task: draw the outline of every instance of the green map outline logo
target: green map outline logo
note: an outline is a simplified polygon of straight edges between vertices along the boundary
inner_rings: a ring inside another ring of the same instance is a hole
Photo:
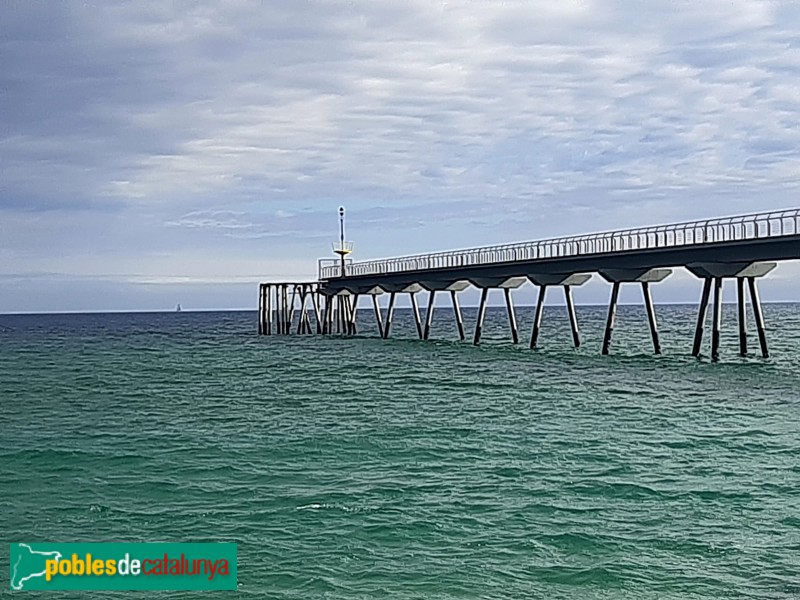
[[[31,555],[33,554],[53,557],[57,560],[62,559],[62,554],[57,551],[38,551],[33,549],[30,544],[22,543],[17,543],[17,558],[13,561],[13,551],[14,543],[12,546],[10,565],[10,585],[12,590],[18,591],[24,589],[24,582],[37,577],[45,577],[46,573],[44,564],[43,563],[41,572],[34,572],[20,579],[19,567],[23,557],[22,548],[26,548]]]
[[[10,544],[9,583],[11,591],[49,590],[237,590],[237,562],[238,546],[234,543],[119,543],[115,542],[77,543],[31,543],[19,542]]]

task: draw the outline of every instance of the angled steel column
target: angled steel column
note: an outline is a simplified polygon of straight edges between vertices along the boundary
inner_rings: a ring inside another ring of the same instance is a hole
[[[457,292],[451,289],[451,297],[458,330],[459,336],[461,341],[465,341],[465,332],[464,328],[462,312],[460,306],[457,296]]]
[[[710,295],[713,282],[713,278],[704,278],[704,285],[700,302],[697,322],[694,339],[692,354],[695,357],[700,357],[701,348],[707,314]]]
[[[572,334],[574,345],[576,348],[580,347],[581,343],[576,313],[571,291],[571,287],[568,285],[564,285],[564,290],[568,313],[569,315]]]
[[[312,300],[316,323],[316,333],[320,335],[323,331],[320,307],[320,293],[317,287],[313,287],[312,290]]]
[[[409,292],[412,308],[418,335],[419,339],[423,339],[423,332],[420,314],[419,308],[415,292]]]
[[[711,359],[716,362],[719,358],[720,336],[722,313],[722,295],[723,279],[717,276],[714,280],[714,296],[713,319]]]
[[[285,284],[284,287],[284,335],[290,334],[291,322],[291,311],[289,301],[289,284]]]
[[[473,343],[475,345],[479,344],[482,332],[486,309],[486,306],[489,288],[483,288],[482,291],[475,331]]]
[[[648,282],[642,282],[642,289],[644,301],[647,313],[650,331],[655,354],[659,355],[662,354],[655,310]]]
[[[614,282],[612,288],[604,337],[602,349],[602,355],[609,355],[613,330],[615,325],[618,299],[621,282]]]
[[[428,340],[430,334],[434,307],[434,303],[436,291],[435,290],[431,290],[429,295],[429,299],[426,313],[426,317],[423,335],[423,340]]]
[[[509,322],[512,334],[512,339],[514,344],[519,344],[519,337],[516,317],[511,294],[511,289],[504,287],[504,291]]]
[[[300,306],[300,310],[297,328],[297,334],[305,334],[305,328],[306,304],[307,300],[306,291],[306,285],[301,285],[300,297],[301,301]]]
[[[280,285],[273,286],[274,291],[275,309],[275,331],[276,335],[282,335],[282,323],[281,314],[282,300],[281,289]]]
[[[762,354],[763,358],[769,358],[769,354],[766,336],[765,325],[760,298],[758,291],[755,277],[749,277],[748,280],[752,305]]]
[[[383,334],[383,339],[388,339],[390,332],[394,314],[395,301],[396,297],[396,292],[391,292],[387,312],[387,317],[385,326]]]
[[[265,331],[267,335],[272,335],[273,319],[272,296],[272,284],[267,284],[265,295]]]
[[[290,325],[288,318],[288,285],[283,283],[282,288],[282,312],[281,319],[282,323],[281,328],[281,334],[285,335],[289,333],[288,329]]]
[[[264,313],[266,285],[261,283],[259,286],[258,313],[258,335],[265,335],[265,322]]]
[[[383,323],[379,302],[377,294],[372,294],[372,298],[377,327],[378,327],[379,335],[383,337],[384,328]]]
[[[350,335],[356,335],[358,330],[357,329],[357,305],[359,294],[355,294],[351,297],[348,297],[347,301],[350,309],[349,314],[349,318],[348,329]]]
[[[296,284],[292,284],[292,290],[291,301],[289,307],[289,313],[287,327],[287,334],[290,334],[294,318],[295,312],[295,306],[298,287]]]
[[[302,325],[302,333],[308,334],[312,333],[311,328],[310,318],[307,310],[301,313]]]
[[[544,304],[547,287],[547,285],[542,285],[539,289],[538,299],[535,312],[530,344],[530,348],[533,349],[537,347],[542,321]]]
[[[341,296],[337,295],[334,298],[334,316],[336,331],[337,334],[341,334],[343,330],[342,327],[342,305]]]
[[[326,294],[325,299],[325,314],[324,333],[327,335],[331,335],[333,332],[333,321],[334,301],[334,297]]]
[[[737,287],[738,320],[739,338],[739,353],[741,357],[747,357],[746,305],[745,290],[745,280],[741,277],[736,277]]]

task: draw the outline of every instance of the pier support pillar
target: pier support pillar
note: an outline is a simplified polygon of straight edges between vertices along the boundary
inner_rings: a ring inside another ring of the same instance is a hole
[[[307,320],[306,309],[307,298],[306,291],[306,287],[304,284],[301,288],[300,297],[300,307],[298,323],[297,328],[297,334],[302,334],[306,333],[305,328],[306,318]]]
[[[465,332],[462,313],[457,294],[456,290],[451,290],[451,296],[455,318],[459,335],[460,341],[465,341]]]
[[[273,285],[273,293],[275,304],[275,313],[274,317],[275,335],[282,335],[282,289],[281,285]]]
[[[270,284],[267,284],[265,296],[266,306],[266,311],[265,315],[266,323],[266,332],[268,336],[273,334],[274,317],[273,304],[273,292],[274,286]]]
[[[755,277],[748,277],[748,281],[750,292],[752,306],[759,339],[760,346],[763,358],[769,358],[769,354],[766,336],[765,325],[760,298]]]
[[[602,355],[609,355],[613,330],[615,325],[617,308],[620,286],[620,282],[614,282],[613,284],[606,325],[602,349]]]
[[[570,285],[563,285],[568,314],[569,316],[573,340],[575,348],[580,347],[581,343],[576,313],[571,291]]]
[[[742,357],[746,357],[748,352],[747,349],[747,334],[746,317],[745,278],[736,278],[737,288],[738,327],[739,339],[739,355]]]
[[[431,290],[429,294],[428,304],[426,312],[425,327],[424,325],[423,337],[424,341],[429,339],[432,323],[432,319],[433,315],[436,290]]]
[[[355,294],[352,298],[352,335],[357,335],[358,333],[357,315],[359,294]]]
[[[473,342],[474,345],[478,345],[481,337],[485,315],[489,288],[483,288],[482,290],[481,297]]]
[[[695,357],[699,357],[702,343],[710,295],[713,282],[713,278],[705,278],[704,285],[699,307],[698,316],[694,339],[692,354]]]
[[[412,310],[419,339],[423,339],[423,330],[421,320],[419,307],[416,295],[416,292],[409,292],[410,299],[412,307]]]
[[[265,335],[265,306],[266,302],[265,298],[266,286],[265,284],[260,284],[259,287],[258,314],[258,335]]]
[[[662,354],[655,310],[649,285],[649,282],[642,282],[643,299],[645,304],[654,352],[657,355]]]
[[[641,283],[644,303],[648,320],[648,324],[655,354],[661,354],[661,350],[655,310],[650,290],[650,283],[658,283],[664,280],[672,274],[672,269],[639,267],[622,269],[618,268],[604,269],[600,270],[601,276],[613,285],[606,329],[602,349],[602,354],[606,355],[610,353],[610,346],[617,315],[620,288],[622,283]]]
[[[341,296],[337,295],[335,298],[335,309],[336,331],[337,334],[342,334],[344,330],[343,323],[344,308],[342,298]]]
[[[322,324],[320,306],[320,294],[318,288],[314,287],[316,288],[312,288],[312,298],[313,308],[315,316],[316,326],[316,334],[322,334]]]
[[[283,318],[283,329],[282,334],[287,335],[290,333],[291,322],[290,315],[289,292],[289,287],[287,283],[283,287],[283,301],[284,305],[283,309],[284,313]]]
[[[534,318],[530,343],[530,348],[533,349],[537,347],[541,327],[545,297],[548,286],[546,284],[540,286]]]
[[[283,296],[282,291],[283,287],[282,284],[279,284],[274,287],[276,309],[275,319],[276,335],[283,335]]]
[[[395,301],[396,297],[396,292],[391,292],[390,294],[389,303],[387,311],[387,317],[385,326],[383,334],[383,339],[388,339],[389,337],[394,314]]]
[[[723,279],[720,277],[715,277],[713,281],[714,291],[713,323],[712,330],[712,340],[711,355],[712,361],[719,361],[719,356],[721,323],[722,315],[722,301]]]
[[[504,288],[507,311],[512,338],[514,344],[519,344],[519,339],[517,321],[513,303],[510,288]]]
[[[329,334],[330,296],[324,295],[320,298],[322,305],[322,334],[325,335]]]
[[[295,307],[298,285],[291,285],[292,289],[291,300],[289,306],[288,320],[287,324],[286,333],[291,335],[291,328],[293,323],[295,311]]]
[[[384,329],[382,316],[378,296],[377,294],[373,294],[372,297],[374,311],[377,325],[380,337],[383,337],[383,331]]]

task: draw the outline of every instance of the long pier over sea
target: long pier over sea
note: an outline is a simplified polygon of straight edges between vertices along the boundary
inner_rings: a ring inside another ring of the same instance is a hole
[[[356,334],[356,305],[360,296],[371,296],[378,332],[384,339],[390,336],[397,294],[409,294],[419,339],[429,339],[436,293],[450,294],[455,326],[462,341],[467,339],[458,294],[472,285],[482,291],[472,342],[480,343],[489,290],[501,289],[504,293],[512,342],[521,342],[512,292],[529,281],[540,289],[529,343],[531,348],[537,348],[546,294],[553,288],[560,288],[565,297],[574,346],[580,346],[581,338],[571,289],[584,284],[597,274],[612,285],[601,352],[609,355],[621,284],[636,284],[642,288],[654,353],[662,353],[656,313],[650,286],[667,280],[675,268],[684,267],[703,282],[691,354],[700,357],[709,306],[713,301],[710,358],[719,359],[722,293],[725,279],[736,281],[738,306],[739,354],[747,357],[746,296],[749,291],[761,356],[770,357],[757,281],[770,273],[780,261],[800,259],[800,209],[796,209],[518,243],[358,262],[349,259],[353,245],[344,238],[344,210],[340,209],[340,241],[333,246],[340,258],[319,260],[317,281],[260,283],[258,322],[259,334]],[[423,323],[417,294],[428,293],[427,309]],[[388,305],[384,311],[378,298],[388,294]]]

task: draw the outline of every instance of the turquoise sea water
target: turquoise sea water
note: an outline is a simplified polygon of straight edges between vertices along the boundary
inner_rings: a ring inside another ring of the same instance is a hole
[[[573,350],[564,308],[547,308],[539,351],[526,349],[532,308],[520,308],[523,345],[510,345],[504,309],[490,309],[482,346],[456,342],[451,312],[439,308],[431,342],[417,342],[409,311],[399,311],[391,341],[378,340],[370,311],[359,311],[359,337],[257,337],[254,313],[215,313],[0,316],[0,540],[1,596],[8,588],[8,541],[225,541],[239,544],[239,596],[246,598],[309,599],[406,598],[600,598],[604,599],[799,598],[800,587],[800,305],[766,305],[773,359],[738,358],[733,307],[727,307],[721,363],[690,358],[694,307],[658,306],[665,356],[652,357],[643,309],[622,306],[611,357],[598,355],[605,309],[578,306],[585,346]],[[138,597],[137,593],[63,593],[55,597]],[[197,594],[164,592],[155,596],[189,598]]]

